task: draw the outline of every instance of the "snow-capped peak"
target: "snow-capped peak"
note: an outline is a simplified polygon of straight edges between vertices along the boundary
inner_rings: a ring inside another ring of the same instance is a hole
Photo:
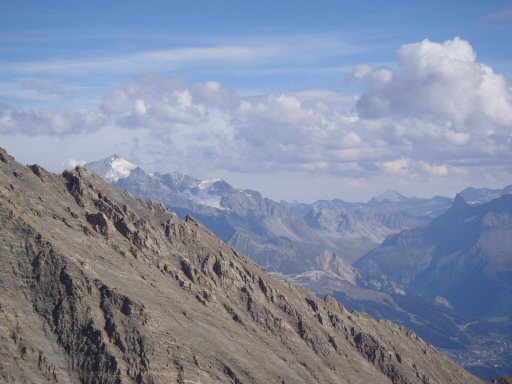
[[[200,182],[198,185],[198,189],[207,189],[217,182],[219,182],[224,181],[220,178],[216,177],[214,178],[208,179],[200,181]]]
[[[109,168],[107,172],[105,173],[104,177],[111,181],[115,182],[121,178],[128,177],[133,169],[137,168],[137,165],[133,164],[117,155],[114,155],[106,159],[106,164]]]

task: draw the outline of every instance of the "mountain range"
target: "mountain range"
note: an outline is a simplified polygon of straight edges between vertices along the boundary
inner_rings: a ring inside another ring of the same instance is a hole
[[[512,319],[512,195],[508,194],[479,205],[469,205],[459,193],[450,208],[426,226],[401,232],[388,237],[382,244],[357,261],[355,265],[362,274],[365,281],[383,290],[388,285],[397,286],[404,290],[433,299],[441,297],[446,306],[452,307],[458,312],[471,316],[505,316]]]
[[[326,251],[333,252],[347,263],[351,263],[379,244],[390,234],[427,223],[438,214],[442,213],[450,204],[452,199],[440,197],[429,199],[407,198],[393,191],[389,191],[367,203],[350,203],[339,200],[320,201],[310,204],[276,202],[262,196],[258,191],[237,189],[221,179],[200,180],[177,172],[148,174],[139,167],[118,156],[114,155],[99,161],[89,163],[85,166],[102,177],[144,199],[158,199],[183,217],[190,213],[203,222],[225,241],[248,254],[262,266],[270,271],[286,274],[293,274],[317,268],[314,259]]]
[[[512,194],[507,194],[480,204],[468,204],[460,193],[450,208],[426,226],[401,232],[388,238],[379,246],[357,261],[354,266],[359,270],[360,285],[387,292],[407,292],[408,297],[401,302],[416,300],[413,312],[421,305],[437,306],[441,313],[436,319],[445,318],[451,325],[440,329],[440,333],[445,335],[445,339],[467,346],[468,351],[474,350],[487,351],[492,357],[493,366],[507,373],[512,371]],[[478,372],[493,371],[487,364],[483,364]],[[476,362],[477,356],[467,357]],[[447,346],[456,349],[457,345]]]
[[[363,310],[378,318],[390,319],[413,329],[426,339],[456,358],[476,373],[491,378],[500,373],[512,373],[512,348],[509,311],[510,305],[509,264],[512,247],[509,240],[512,236],[506,213],[494,214],[486,211],[495,204],[507,207],[512,185],[499,190],[467,188],[454,199],[438,196],[428,199],[406,197],[395,191],[387,191],[365,203],[352,203],[339,200],[321,200],[311,204],[278,202],[263,197],[257,191],[236,189],[221,179],[201,180],[175,172],[149,174],[118,156],[112,156],[106,159],[85,165],[91,170],[144,199],[158,199],[182,216],[193,215],[233,247],[246,253],[260,265],[275,276],[307,287],[318,295],[332,294],[353,309]]]
[[[36,165],[23,166],[0,149],[0,287],[0,377],[3,382],[14,383],[256,383],[477,383],[481,381],[450,360],[409,330],[386,321],[377,321],[362,313],[349,311],[329,295],[323,300],[294,285],[274,279],[246,256],[226,244],[196,220],[188,217],[185,222],[159,202],[139,200],[80,166],[57,176]]]

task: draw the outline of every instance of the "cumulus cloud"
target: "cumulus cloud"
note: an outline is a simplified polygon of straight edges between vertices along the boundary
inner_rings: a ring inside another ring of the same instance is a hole
[[[68,135],[94,131],[98,129],[107,122],[97,111],[85,109],[78,109],[61,111],[50,109],[36,111],[19,109],[7,105],[3,105],[0,109],[0,134],[20,134],[32,136],[37,135]]]
[[[503,164],[509,161],[512,148],[512,108],[511,93],[505,78],[497,74],[488,66],[477,61],[475,53],[469,42],[456,38],[441,44],[426,40],[415,44],[405,45],[398,50],[398,71],[364,65],[357,67],[352,77],[355,81],[365,80],[366,88],[360,97],[319,90],[242,97],[217,82],[208,82],[189,85],[179,79],[154,75],[140,77],[105,99],[102,110],[120,125],[129,128],[146,128],[174,143],[190,161],[206,162],[208,167],[255,172],[276,170],[308,172],[357,177],[380,174],[390,174],[415,177],[445,177],[470,162],[481,164],[488,162]]]
[[[447,176],[449,172],[448,166],[444,165],[437,166],[426,162],[422,162],[421,164],[424,170],[428,173],[432,175],[439,176]]]
[[[398,143],[403,153],[414,159],[428,162],[433,159],[455,162],[462,159],[491,157],[502,162],[509,160],[512,149],[512,92],[504,77],[494,72],[492,68],[477,61],[476,53],[467,41],[457,38],[440,43],[427,40],[402,46],[398,51],[398,72],[387,68],[373,68],[366,65],[358,66],[351,78],[367,81],[367,88],[357,103],[357,110],[362,120],[372,120],[382,127],[386,125],[391,128],[387,135],[380,136],[390,143]],[[425,165],[424,170],[431,174],[443,175],[450,171],[447,167],[431,168]]]
[[[476,53],[467,41],[457,38],[441,43],[437,43],[426,40],[419,43],[404,45],[398,51],[399,73],[394,73],[387,68],[371,69],[366,66],[355,71],[355,77],[370,79],[369,86],[357,103],[358,111],[365,117],[376,118],[390,115],[419,118],[451,124],[453,129],[465,129],[475,125],[508,126],[512,125],[512,95],[504,77],[495,73],[491,67],[476,61]]]
[[[189,88],[181,79],[155,75],[147,75],[139,77],[134,81],[121,88],[105,99],[102,105],[102,110],[120,125],[127,128],[145,128],[156,131],[165,132],[171,131],[180,125],[193,126],[206,122],[211,118],[211,112],[215,109],[229,107],[232,97],[231,92],[214,81],[196,84]]]
[[[242,173],[298,172],[313,175],[321,174],[346,179],[347,183],[370,178],[408,178],[412,180],[450,180],[449,176],[469,178],[469,168],[483,170],[489,179],[499,169],[500,175],[511,173],[510,165],[512,149],[512,94],[506,79],[478,60],[476,54],[467,41],[456,38],[442,43],[426,40],[399,48],[397,69],[375,68],[369,65],[358,66],[351,77],[352,81],[363,81],[365,89],[359,97],[325,90],[311,90],[251,96],[242,96],[218,82],[212,81],[189,84],[181,79],[157,74],[141,76],[126,84],[106,97],[101,106],[101,113],[87,110],[29,112],[0,105],[0,132],[57,135],[95,130],[107,121],[112,126],[130,130],[131,136],[144,132],[145,143],[136,149],[142,159],[152,157],[151,164],[165,164],[161,170],[172,168],[197,175],[225,170]]]

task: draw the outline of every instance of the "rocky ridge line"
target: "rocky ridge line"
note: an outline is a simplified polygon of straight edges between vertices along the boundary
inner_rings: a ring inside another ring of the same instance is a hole
[[[82,167],[56,176],[39,167],[20,165],[4,151],[0,150],[0,290],[0,378],[7,383],[29,382],[38,383],[268,383],[476,383],[480,381],[441,354],[410,331],[386,321],[376,321],[362,313],[350,312],[330,296],[321,301],[303,289],[273,279],[246,256],[226,245],[193,218],[182,221],[160,203],[146,203],[110,185]]]

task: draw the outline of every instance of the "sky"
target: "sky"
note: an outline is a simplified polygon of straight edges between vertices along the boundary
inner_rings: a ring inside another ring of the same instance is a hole
[[[200,178],[221,177],[236,187],[254,189],[275,200],[312,202],[318,199],[366,200],[391,188],[409,196],[453,195],[468,186],[499,188],[512,182],[512,0],[418,1],[198,1],[4,1],[0,2],[0,145],[25,164],[37,163],[56,173],[76,164],[102,159],[115,153],[151,172],[176,171]]]

